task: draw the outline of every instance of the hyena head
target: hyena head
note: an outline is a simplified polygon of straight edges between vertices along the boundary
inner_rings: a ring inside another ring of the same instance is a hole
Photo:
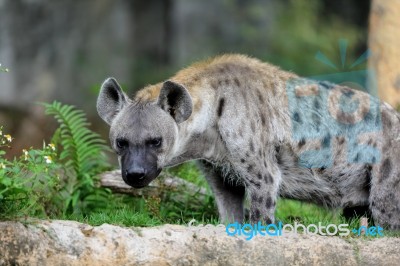
[[[183,86],[171,81],[166,81],[161,88],[158,98],[153,101],[142,102],[129,99],[123,91],[115,79],[109,78],[103,84],[97,102],[97,110],[101,118],[110,125],[110,137],[111,145],[118,155],[122,173],[123,180],[129,185],[136,188],[145,187],[158,176],[162,168],[167,165],[173,155],[178,139],[178,124],[188,119],[192,112],[192,101],[188,92]]]

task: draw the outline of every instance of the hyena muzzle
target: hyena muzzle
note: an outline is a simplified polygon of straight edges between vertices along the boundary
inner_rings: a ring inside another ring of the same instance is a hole
[[[137,188],[146,186],[159,175],[161,169],[191,160],[200,160],[208,181],[214,193],[221,221],[243,221],[243,202],[246,194],[250,202],[250,220],[254,223],[259,221],[273,223],[277,196],[314,202],[329,207],[348,210],[360,209],[369,210],[376,224],[394,229],[400,229],[400,175],[399,171],[400,145],[400,116],[392,107],[363,92],[335,84],[304,79],[276,67],[242,55],[226,55],[198,63],[179,72],[168,81],[143,88],[131,100],[122,90],[114,78],[109,78],[103,83],[97,103],[98,114],[110,125],[111,145],[118,155],[122,171],[122,177],[127,184]]]

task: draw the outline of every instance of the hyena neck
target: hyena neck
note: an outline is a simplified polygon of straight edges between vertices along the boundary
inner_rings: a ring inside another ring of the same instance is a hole
[[[176,145],[173,158],[171,164],[177,164],[192,160],[203,159],[213,162],[223,162],[227,153],[224,143],[214,119],[210,119],[209,112],[210,114],[210,108],[204,104],[203,105],[198,112],[193,114],[188,121],[183,122],[182,124],[178,125],[178,137],[179,141]]]

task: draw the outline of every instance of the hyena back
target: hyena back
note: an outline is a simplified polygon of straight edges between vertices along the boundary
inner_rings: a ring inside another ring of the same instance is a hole
[[[250,220],[254,223],[260,221],[273,223],[277,196],[314,202],[333,208],[345,208],[364,207],[370,210],[376,223],[394,229],[400,228],[400,179],[398,163],[400,148],[400,115],[388,105],[381,103],[366,93],[330,83],[306,80],[276,67],[242,55],[225,55],[195,64],[179,72],[168,81],[143,88],[131,100],[126,96],[114,79],[104,81],[97,105],[99,114],[110,126],[110,141],[119,156],[124,182],[135,187],[143,187],[157,177],[162,168],[171,166],[190,160],[200,159],[207,179],[215,195],[220,217],[223,221],[243,221],[243,201],[246,193],[250,201]]]

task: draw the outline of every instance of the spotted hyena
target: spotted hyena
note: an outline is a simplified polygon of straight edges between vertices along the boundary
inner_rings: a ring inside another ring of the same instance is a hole
[[[274,212],[278,196],[314,202],[325,206],[350,210],[357,208],[364,208],[370,211],[376,223],[395,229],[400,227],[400,171],[399,167],[400,149],[400,116],[393,108],[363,92],[325,82],[319,82],[303,79],[292,73],[281,70],[277,67],[243,55],[225,55],[195,64],[179,72],[167,81],[146,87],[137,92],[133,99],[128,98],[114,78],[109,78],[103,83],[97,104],[99,115],[111,126],[110,139],[113,148],[119,156],[123,180],[133,187],[142,188],[158,176],[162,168],[179,164],[186,161],[201,159],[207,179],[215,195],[220,217],[224,221],[243,221],[243,201],[246,194],[250,202],[250,220],[254,223],[261,221],[268,223],[274,222]]]

